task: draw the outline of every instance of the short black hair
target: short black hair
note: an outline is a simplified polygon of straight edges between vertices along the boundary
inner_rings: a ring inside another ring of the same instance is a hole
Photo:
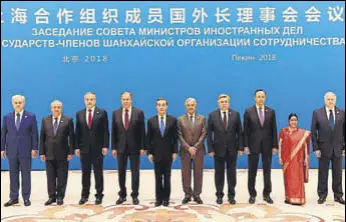
[[[165,101],[167,106],[168,106],[168,102],[165,98],[161,97],[159,97],[156,101],[156,105],[158,101]]]
[[[296,113],[290,113],[288,119],[289,121],[292,117],[296,117],[298,121],[298,117]]]
[[[264,92],[265,95],[267,95],[266,91],[263,89],[257,89],[254,94],[255,96],[257,93],[258,92]]]

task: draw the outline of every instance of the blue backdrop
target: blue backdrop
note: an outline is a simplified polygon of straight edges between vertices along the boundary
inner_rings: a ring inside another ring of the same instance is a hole
[[[343,20],[333,21],[329,19],[330,7],[345,6],[344,2],[277,2],[1,2],[2,18],[4,22],[1,26],[1,117],[12,111],[11,96],[15,94],[23,94],[27,99],[25,109],[37,115],[39,130],[42,118],[50,114],[50,102],[56,98],[64,102],[63,113],[74,118],[77,111],[84,108],[83,94],[89,90],[97,93],[97,106],[106,109],[110,117],[112,111],[120,107],[120,93],[125,90],[133,92],[134,106],[144,109],[146,119],[156,114],[155,102],[158,97],[163,96],[169,101],[169,114],[179,116],[185,112],[184,101],[187,97],[195,97],[198,101],[198,112],[206,116],[217,107],[216,98],[221,92],[231,95],[231,108],[237,110],[243,115],[245,109],[254,104],[253,93],[258,88],[264,88],[268,94],[267,105],[275,109],[277,114],[278,130],[286,126],[289,113],[296,112],[300,119],[299,126],[309,130],[313,110],[324,105],[323,95],[328,91],[333,91],[338,95],[337,105],[344,109],[345,102],[345,24]],[[287,36],[273,35],[279,38],[308,38],[335,37],[343,39],[343,43],[339,45],[305,45],[289,47],[279,46],[245,46],[233,47],[227,46],[181,47],[176,44],[174,47],[80,47],[9,47],[9,42],[4,40],[45,40],[122,39],[169,38],[174,40],[190,38],[245,38],[252,42],[255,38],[268,38],[264,33],[247,35],[238,34],[205,36],[174,35],[170,36],[123,36],[33,36],[33,28],[108,28],[131,27],[135,28],[156,27],[192,27],[196,28],[215,27],[280,27],[281,32],[285,26],[303,27],[304,32]],[[96,9],[96,24],[80,24],[80,12],[82,8]],[[177,24],[170,22],[170,8],[186,8],[186,22]],[[118,23],[108,24],[102,22],[104,8],[116,8],[118,12]],[[149,8],[162,8],[163,23],[147,24]],[[239,15],[236,8],[253,8],[253,23],[243,23],[237,20]],[[125,11],[139,8],[142,14],[140,23],[125,23]],[[268,23],[263,22],[258,10],[265,7],[275,8],[275,20]],[[64,8],[73,11],[73,20],[67,24],[58,24],[57,13]],[[50,12],[49,24],[35,24],[35,14],[41,7]],[[298,19],[297,23],[284,23],[283,12],[290,7],[297,11]],[[204,8],[208,16],[203,23],[193,23],[193,12],[196,8]],[[217,8],[229,8],[230,20],[218,23],[215,16]],[[320,22],[307,22],[307,12],[313,5],[320,13]],[[17,8],[27,9],[27,24],[20,24],[20,18],[13,18]],[[105,169],[116,169],[116,160],[109,154],[105,159]],[[106,56],[108,61],[100,62],[85,62],[85,56]],[[256,56],[254,61],[238,61],[234,59],[234,54]],[[261,54],[268,54],[277,56],[271,61],[259,61],[257,57]],[[74,157],[70,164],[70,169],[80,169],[80,161],[78,157]],[[44,163],[37,158],[33,162],[33,169],[44,169]],[[238,159],[238,168],[247,168],[247,156]],[[148,169],[153,168],[146,157],[142,157],[141,168]],[[79,56],[80,62],[65,62],[66,56]],[[213,160],[208,155],[205,162],[205,168],[213,168]],[[1,170],[8,169],[8,160],[1,160]],[[313,156],[311,160],[311,168],[317,168],[317,159]],[[273,159],[273,168],[279,168],[277,154]],[[172,166],[180,169],[180,158]]]

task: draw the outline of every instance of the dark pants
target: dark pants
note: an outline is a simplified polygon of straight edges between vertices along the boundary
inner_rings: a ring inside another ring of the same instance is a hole
[[[30,199],[31,189],[31,173],[32,159],[30,158],[21,158],[18,157],[14,158],[9,158],[9,163],[10,185],[10,199],[13,200],[18,200],[19,194],[19,171],[21,171],[22,187],[22,196],[24,200],[28,200]]]
[[[119,172],[118,175],[120,190],[118,194],[120,197],[124,198],[127,196],[126,183],[126,173],[128,157],[130,159],[131,173],[132,173],[131,178],[132,190],[131,197],[133,198],[137,198],[139,194],[140,171],[139,169],[140,167],[140,155],[138,154],[118,154],[118,168]]]
[[[330,161],[332,164],[332,188],[334,193],[334,197],[343,197],[342,178],[342,157],[337,157],[333,156],[330,158],[323,156],[319,158],[319,162],[318,183],[318,193],[319,197],[324,198],[328,196],[328,181],[329,167]]]
[[[262,152],[258,154],[252,154],[248,155],[248,189],[250,196],[255,197],[257,196],[257,192],[255,188],[257,174],[258,166],[259,156],[261,153],[262,159],[263,167],[264,185],[263,196],[269,196],[272,191],[271,173],[272,163],[272,148],[268,148],[267,150],[263,150],[263,146],[262,148]]]
[[[155,171],[156,191],[156,200],[161,201],[168,201],[170,200],[171,188],[171,172],[172,160],[161,160],[159,161],[154,163]]]
[[[197,152],[195,157],[192,161],[190,154],[188,153],[183,153],[181,157],[182,170],[181,168],[182,176],[183,190],[185,194],[186,197],[191,197],[193,196],[194,198],[199,197],[202,191],[203,178],[204,152],[198,151]],[[193,164],[194,183],[193,181],[194,187],[192,192],[191,183],[191,178],[192,166]]]
[[[63,160],[46,160],[46,166],[47,180],[48,192],[49,198],[56,199],[64,199],[67,184],[68,174],[68,169],[69,163],[67,159]]]
[[[103,155],[97,156],[92,155],[94,154],[83,154],[81,155],[82,177],[82,192],[81,196],[84,198],[89,198],[91,182],[91,171],[93,167],[95,182],[95,186],[96,192],[95,197],[98,198],[102,198],[103,196],[104,185],[103,168]]]
[[[231,199],[235,197],[235,189],[237,181],[236,178],[236,171],[237,155],[233,156],[229,155],[227,151],[224,157],[219,157],[215,156],[214,158],[215,172],[215,178],[216,196],[219,198],[223,198],[224,194],[223,189],[224,191],[225,173],[225,163],[227,167],[227,171],[228,193],[228,198]]]

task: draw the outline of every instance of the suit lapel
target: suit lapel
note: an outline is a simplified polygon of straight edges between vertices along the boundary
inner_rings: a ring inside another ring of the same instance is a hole
[[[332,129],[329,122],[327,114],[326,109],[324,106],[322,109],[321,107],[321,115],[324,120],[325,124],[328,125],[329,128],[332,132]]]
[[[170,116],[167,115],[166,118],[166,122],[164,132],[164,136],[162,137],[165,137],[167,133],[168,129],[169,128],[171,124],[171,120]]]
[[[120,109],[116,111],[116,119],[117,119],[121,122],[119,123],[123,129],[124,131],[125,129],[125,127],[123,123],[122,112],[123,112],[123,108],[120,108]]]
[[[260,128],[264,128],[263,127],[261,124],[259,116],[257,109],[257,108],[255,105],[252,110],[253,112],[253,114],[256,118],[257,122],[260,127]],[[266,117],[264,117],[265,119],[266,121]]]
[[[23,124],[25,124],[27,120],[28,116],[26,111],[24,110],[22,118],[20,122],[20,126],[18,130],[18,133],[21,129],[22,127],[23,129]]]
[[[91,129],[94,127],[99,118],[100,111],[99,110],[96,106],[93,114]]]
[[[217,118],[218,122],[217,120],[219,126],[222,131],[226,132],[226,130],[223,123],[223,117],[221,115],[221,110],[219,109],[217,113]]]

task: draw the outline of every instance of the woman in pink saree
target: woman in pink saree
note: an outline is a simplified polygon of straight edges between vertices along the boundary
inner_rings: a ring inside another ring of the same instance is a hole
[[[279,160],[281,165],[283,165],[284,182],[285,188],[285,194],[286,198],[285,203],[289,204],[298,205],[303,205],[306,203],[304,183],[307,183],[309,179],[309,161],[310,137],[311,133],[309,131],[302,129],[298,127],[298,116],[294,113],[289,114],[289,126],[284,128],[280,131],[279,142]]]

